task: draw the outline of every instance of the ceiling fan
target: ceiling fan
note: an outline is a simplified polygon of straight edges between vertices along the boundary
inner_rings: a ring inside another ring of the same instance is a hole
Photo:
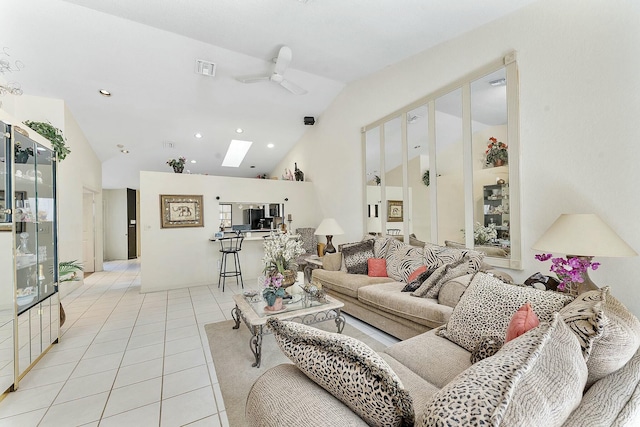
[[[274,59],[275,64],[272,73],[269,75],[253,75],[236,77],[237,80],[243,83],[254,83],[262,81],[270,81],[279,84],[286,89],[297,95],[303,95],[307,93],[306,90],[289,81],[284,78],[284,74],[292,59],[292,50],[287,46],[282,46],[279,51],[277,58]]]

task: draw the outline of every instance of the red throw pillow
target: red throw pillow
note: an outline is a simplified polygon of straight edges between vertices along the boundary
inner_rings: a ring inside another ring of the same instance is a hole
[[[367,260],[368,266],[367,264],[368,270],[368,277],[387,277],[386,266],[386,260],[382,258],[370,258]]]
[[[426,265],[418,268],[411,273],[407,279],[407,283],[410,283],[417,279],[420,274],[427,271],[427,269]]]
[[[529,303],[526,303],[515,313],[511,320],[507,330],[505,343],[516,338],[539,325],[540,321]]]

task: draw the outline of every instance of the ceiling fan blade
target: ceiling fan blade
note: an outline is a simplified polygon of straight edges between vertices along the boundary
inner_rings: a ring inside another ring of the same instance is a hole
[[[273,72],[275,74],[282,75],[285,71],[289,65],[292,59],[292,53],[291,49],[287,46],[282,46],[279,51],[278,55]]]
[[[307,93],[307,90],[306,90],[291,82],[287,80],[281,80],[280,85],[284,87],[284,88],[297,95],[303,95]]]
[[[243,83],[252,83],[269,80],[271,76],[259,75],[249,75],[247,76],[241,76],[234,78],[237,80]]]

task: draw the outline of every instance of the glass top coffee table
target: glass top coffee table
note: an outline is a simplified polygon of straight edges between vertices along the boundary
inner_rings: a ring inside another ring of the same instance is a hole
[[[255,362],[251,366],[259,368],[261,361],[262,336],[271,333],[265,322],[271,317],[275,317],[281,320],[289,320],[309,325],[331,320],[335,321],[338,333],[342,333],[345,323],[345,319],[341,312],[343,303],[330,296],[325,296],[325,302],[314,300],[305,299],[303,294],[294,294],[291,300],[285,300],[284,310],[276,312],[270,312],[263,310],[266,305],[260,293],[254,296],[249,296],[245,294],[236,294],[233,298],[236,305],[232,310],[231,314],[235,322],[233,329],[239,329],[241,320],[246,324],[252,335],[249,345],[255,357]]]

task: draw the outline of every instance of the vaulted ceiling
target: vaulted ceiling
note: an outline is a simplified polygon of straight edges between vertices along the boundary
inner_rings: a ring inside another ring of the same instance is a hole
[[[25,94],[64,99],[103,164],[103,187],[108,188],[138,187],[139,170],[171,171],[165,161],[185,155],[190,173],[249,177],[270,172],[305,132],[304,115],[319,118],[346,84],[521,8],[534,0],[258,0],[3,0],[0,11],[0,56],[14,64],[14,71],[0,76],[5,81],[19,83]],[[284,78],[307,90],[305,95],[295,95],[272,81],[244,84],[234,77],[256,74],[270,74],[280,47],[289,45],[293,56]],[[239,169],[220,166],[232,138],[254,142]],[[214,78],[195,73],[196,58],[217,64]],[[100,88],[113,93],[109,99],[98,94]]]

